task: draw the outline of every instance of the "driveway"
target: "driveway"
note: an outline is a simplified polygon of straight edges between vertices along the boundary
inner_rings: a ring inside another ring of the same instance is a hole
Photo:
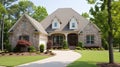
[[[56,55],[52,57],[38,61],[25,64],[17,66],[18,67],[65,67],[69,64],[81,57],[82,56],[78,53],[71,50],[67,51],[52,51],[57,54]]]

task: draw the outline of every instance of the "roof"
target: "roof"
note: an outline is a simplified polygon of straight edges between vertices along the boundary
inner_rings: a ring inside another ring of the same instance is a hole
[[[58,31],[72,31],[69,29],[69,25],[68,27],[70,20],[74,17],[78,22],[78,29],[75,29],[75,31],[79,31],[83,29],[89,22],[88,20],[83,17],[78,13],[71,8],[60,8],[58,9],[50,15],[47,17],[42,21],[41,22],[42,25],[47,32],[50,31],[56,31],[54,30],[52,30],[51,25],[52,21],[56,16],[57,18],[57,19],[61,21],[60,29],[56,29],[57,32]]]
[[[34,19],[28,15],[27,14],[23,14],[23,16],[10,28],[8,32],[10,32],[19,22],[22,18],[23,17],[25,16],[30,22],[34,27],[34,28],[38,30],[38,32],[45,34],[47,34],[47,33],[39,22]]]

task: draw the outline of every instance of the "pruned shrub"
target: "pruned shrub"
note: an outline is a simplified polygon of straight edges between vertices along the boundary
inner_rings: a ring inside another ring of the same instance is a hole
[[[35,52],[36,50],[34,46],[29,46],[28,48],[28,52]]]
[[[24,40],[18,40],[17,45],[26,46],[31,46],[31,42]]]
[[[44,51],[44,44],[41,44],[40,47],[40,52],[43,53]]]
[[[63,49],[68,49],[68,44],[66,40],[64,40],[63,43]]]

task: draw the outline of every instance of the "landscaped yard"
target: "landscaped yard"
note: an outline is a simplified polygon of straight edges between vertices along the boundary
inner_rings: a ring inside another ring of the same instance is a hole
[[[40,60],[48,57],[49,56],[42,56],[38,55],[40,56],[4,56],[0,57],[0,66],[9,66],[10,67],[22,64],[34,61]]]
[[[96,51],[98,50],[95,51],[91,50],[93,51],[89,50],[76,50],[77,52],[82,54],[82,57],[78,59],[78,60],[67,66],[70,67],[97,67],[96,64],[96,63],[103,62],[108,62],[109,60],[108,51]],[[115,62],[120,63],[120,52],[114,52],[114,54]]]

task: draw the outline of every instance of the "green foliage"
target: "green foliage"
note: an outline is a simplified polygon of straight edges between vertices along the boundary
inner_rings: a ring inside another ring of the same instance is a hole
[[[18,47],[14,47],[13,50],[13,52],[20,52],[20,48]]]
[[[97,1],[95,0],[88,0],[87,1],[89,4],[93,4]]]
[[[35,52],[36,50],[34,46],[29,46],[28,49],[29,52]]]
[[[85,12],[86,13],[82,13],[82,16],[85,18],[89,18],[89,14]]]
[[[44,44],[41,44],[40,47],[40,52],[43,53],[44,51]]]
[[[81,47],[76,47],[75,49],[80,50],[84,49]]]
[[[68,49],[68,45],[67,41],[64,40],[63,43],[63,49]]]
[[[36,6],[34,13],[32,14],[33,18],[40,22],[41,21],[47,16],[48,16],[48,15],[47,11],[45,7],[38,6],[37,8]]]
[[[8,50],[6,51],[10,52],[12,51],[12,47],[9,42],[6,42],[4,46],[5,50]]]
[[[79,41],[77,46],[79,47],[83,47],[83,43],[80,41]]]

